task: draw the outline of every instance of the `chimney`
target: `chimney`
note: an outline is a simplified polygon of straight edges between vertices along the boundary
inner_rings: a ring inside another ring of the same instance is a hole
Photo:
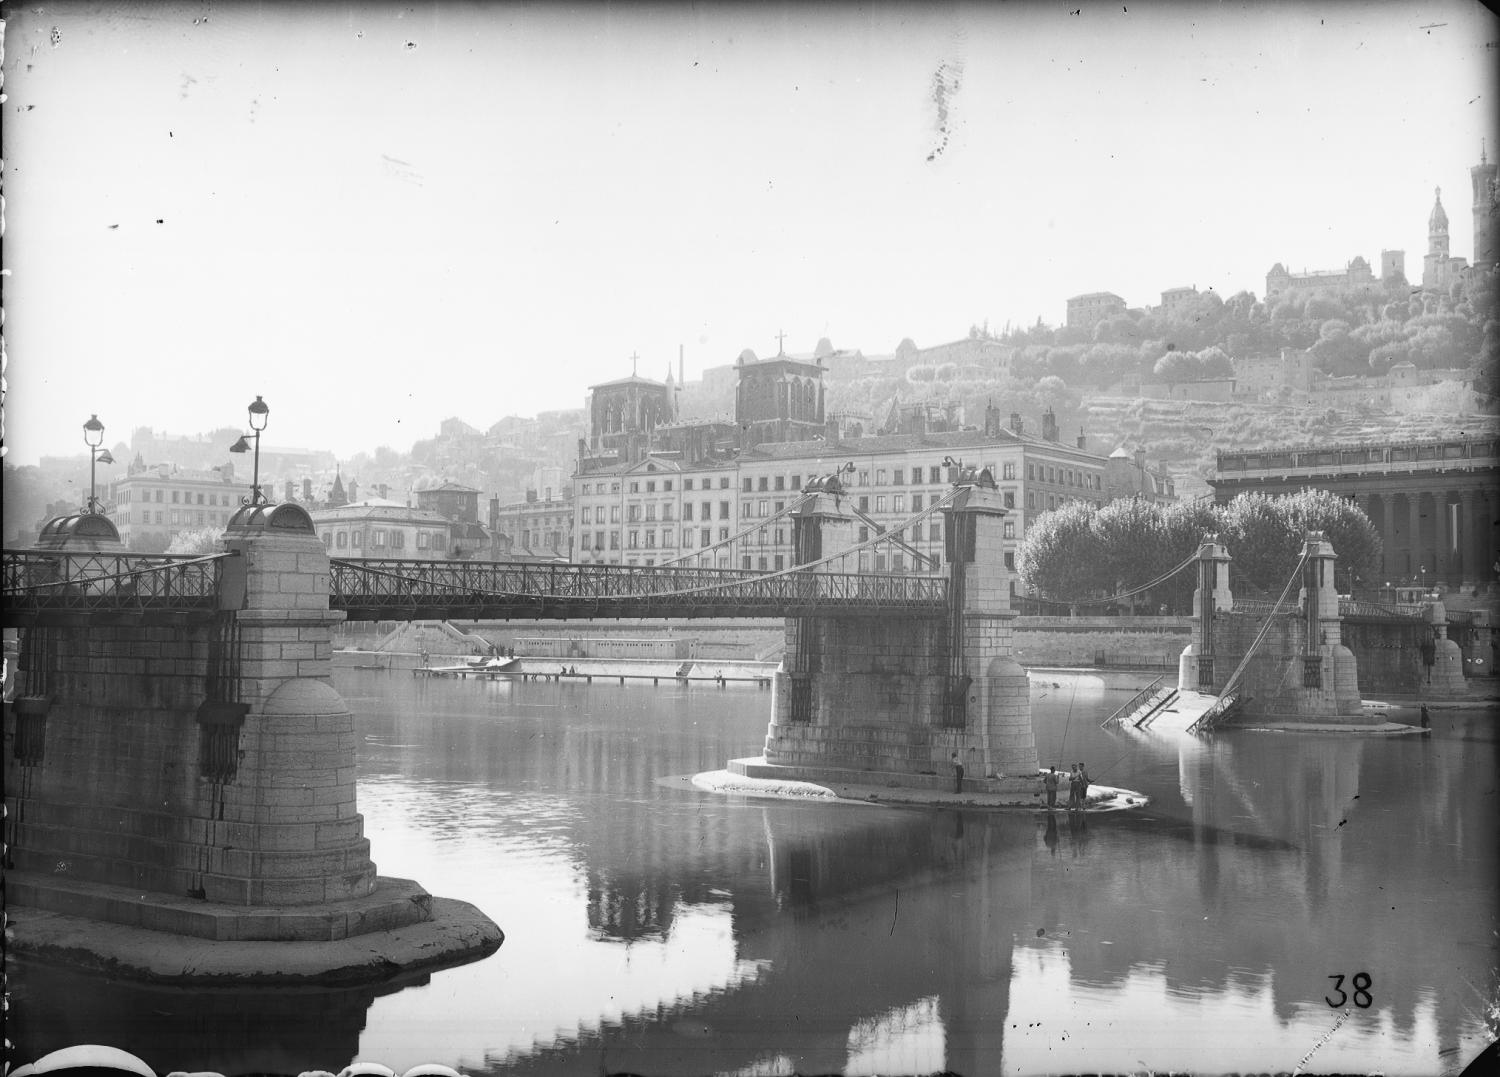
[[[379,495],[381,499],[388,499],[388,484],[384,483],[380,483],[377,487]]]
[[[1076,443],[1078,448],[1081,450],[1087,450],[1087,438],[1083,428],[1081,425]]]
[[[1054,443],[1059,441],[1059,431],[1054,411],[1049,407],[1044,413],[1042,419],[1042,439]]]
[[[302,500],[305,502],[312,502],[313,498],[312,491],[312,480],[309,478],[304,478],[302,486]]]
[[[498,495],[492,495],[489,501],[489,528],[492,532],[498,529],[499,503]]]
[[[1010,428],[1012,432],[1019,436],[1023,434],[1023,424],[1020,412],[1010,412]]]
[[[1143,449],[1136,449],[1134,455],[1134,461],[1137,468],[1144,472],[1146,469],[1146,451]]]
[[[525,493],[525,501],[529,504],[537,501],[537,491],[533,488],[528,488]]]

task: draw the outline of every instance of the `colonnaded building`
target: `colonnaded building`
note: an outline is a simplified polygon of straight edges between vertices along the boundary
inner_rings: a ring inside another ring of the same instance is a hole
[[[712,554],[713,567],[774,571],[792,566],[791,520],[778,517],[812,480],[836,474],[847,491],[859,541],[890,530],[947,494],[953,465],[989,468],[1011,513],[1004,524],[1005,558],[1010,567],[1028,521],[1071,500],[1102,504],[1117,497],[1137,496],[1163,502],[1176,499],[1172,477],[1148,466],[1144,451],[1091,452],[1084,433],[1065,443],[1050,410],[1034,436],[1015,412],[1004,425],[999,407],[986,406],[983,425],[964,426],[961,414],[923,407],[893,408],[883,434],[847,437],[837,417],[826,415],[822,360],[785,355],[759,360],[747,351],[739,357],[735,421],[680,421],[670,377],[659,383],[636,375],[590,387],[590,437],[580,440],[577,472],[573,475],[574,561],[599,564],[655,565],[680,559],[746,532],[733,555],[726,549]],[[900,536],[913,552],[877,556],[866,568],[875,571],[937,570],[943,559],[942,519],[935,514]]]
[[[1356,582],[1365,588],[1398,583],[1489,588],[1496,580],[1496,524],[1500,519],[1500,437],[1490,435],[1443,439],[1275,448],[1217,454],[1216,475],[1209,480],[1218,502],[1226,503],[1242,493],[1288,494],[1311,488],[1330,491],[1357,504],[1376,528],[1383,545],[1382,579]]]

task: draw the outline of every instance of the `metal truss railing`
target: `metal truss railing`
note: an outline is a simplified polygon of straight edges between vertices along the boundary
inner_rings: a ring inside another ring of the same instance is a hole
[[[946,601],[948,581],[941,577],[793,571],[769,574],[745,570],[672,567],[364,559],[334,559],[331,563],[331,606],[356,619],[397,619],[432,610],[453,617],[730,616],[782,617],[811,612],[938,612]]]
[[[1339,612],[1341,617],[1353,617],[1384,620],[1401,620],[1422,621],[1426,619],[1425,608],[1384,604],[1340,597]],[[1283,615],[1294,615],[1298,613],[1297,607],[1262,599],[1244,599],[1236,597],[1234,601],[1233,612],[1247,615],[1268,616],[1274,611]]]
[[[24,617],[54,613],[105,612],[123,613],[212,611],[218,607],[223,562],[230,555],[220,554],[204,557],[17,550],[5,550],[0,555],[3,589],[0,594],[8,624]]]

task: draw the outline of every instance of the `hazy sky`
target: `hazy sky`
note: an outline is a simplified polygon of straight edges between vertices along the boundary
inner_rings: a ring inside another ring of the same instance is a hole
[[[481,428],[506,415],[582,406],[587,385],[631,373],[662,379],[684,346],[688,378],[751,349],[810,351],[818,339],[885,354],[907,335],[923,346],[962,337],[974,322],[1061,323],[1068,295],[1108,289],[1141,306],[1175,285],[1263,294],[1267,268],[1341,268],[1350,257],[1404,248],[1409,276],[1419,276],[1434,186],[1443,187],[1455,255],[1472,255],[1470,174],[1485,135],[1493,158],[1498,22],[1477,3],[1095,4],[697,6],[33,3],[17,8],[5,34],[7,448],[12,463],[82,451],[81,423],[97,411],[112,445],[140,424],[185,434],[240,422],[256,393],[271,405],[268,445],[330,448],[345,456],[383,444],[404,450],[454,414]]]

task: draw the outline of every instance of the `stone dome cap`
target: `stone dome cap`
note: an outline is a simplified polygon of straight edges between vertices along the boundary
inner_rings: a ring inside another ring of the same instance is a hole
[[[287,680],[266,699],[260,709],[261,714],[272,716],[300,716],[341,715],[349,712],[349,707],[336,690],[323,681],[309,678]]]
[[[312,535],[317,534],[311,518],[306,509],[298,505],[289,503],[280,505],[258,504],[247,505],[238,510],[231,518],[226,527],[228,533],[260,532],[268,530],[287,531]]]
[[[1435,203],[1429,219],[1429,232],[1446,231],[1448,227],[1448,217],[1441,203],[1441,188],[1437,187],[1435,191]]]
[[[38,548],[52,548],[64,545],[71,539],[77,540],[86,539],[102,540],[119,543],[120,537],[115,524],[106,516],[101,513],[80,513],[53,518],[46,523],[41,530],[36,544]]]

